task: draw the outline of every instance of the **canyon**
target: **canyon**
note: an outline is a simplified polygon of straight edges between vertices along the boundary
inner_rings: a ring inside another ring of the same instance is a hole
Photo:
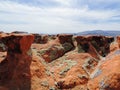
[[[120,90],[120,40],[120,36],[114,37],[110,36],[92,35],[79,36],[70,34],[45,35],[39,34],[19,33],[20,32],[5,33],[1,32],[0,35],[0,90]]]

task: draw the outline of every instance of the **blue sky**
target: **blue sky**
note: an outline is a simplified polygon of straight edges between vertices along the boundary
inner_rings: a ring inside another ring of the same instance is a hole
[[[2,30],[6,32],[17,31],[15,30],[22,31],[32,32],[43,33],[72,33],[79,32],[87,30],[120,30],[120,0],[0,0],[0,30]]]

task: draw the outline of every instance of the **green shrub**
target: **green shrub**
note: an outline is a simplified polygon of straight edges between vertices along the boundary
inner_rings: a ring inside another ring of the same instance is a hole
[[[78,77],[81,79],[88,79],[88,76],[84,74],[78,74]]]
[[[78,53],[85,53],[85,52],[80,44],[79,43],[77,47],[78,49]]]
[[[65,43],[61,45],[64,47],[65,52],[70,51],[73,47],[74,46],[70,43]]]
[[[44,55],[47,51],[47,49],[42,49],[39,51],[37,52],[40,53],[42,55]]]
[[[42,81],[41,84],[42,86],[46,87],[50,86],[49,85],[48,81]]]
[[[67,66],[63,69],[61,70],[59,74],[62,75],[66,72],[70,70],[73,66],[77,64],[77,62],[76,61],[68,60],[64,60],[63,63],[67,63]]]

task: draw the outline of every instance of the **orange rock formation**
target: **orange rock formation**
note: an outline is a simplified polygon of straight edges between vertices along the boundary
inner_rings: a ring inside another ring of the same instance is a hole
[[[6,46],[6,50],[3,52],[1,49],[0,56],[0,90],[120,90],[120,37],[118,36],[114,42],[114,37],[98,36],[75,36],[67,34],[60,34],[55,36],[49,35],[47,35],[47,39],[41,39],[40,35],[33,34],[17,33],[8,34],[2,33],[0,35],[0,42]]]

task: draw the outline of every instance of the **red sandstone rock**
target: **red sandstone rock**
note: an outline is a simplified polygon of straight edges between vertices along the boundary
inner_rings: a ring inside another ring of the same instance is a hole
[[[58,45],[53,45],[55,46],[52,46],[46,49],[43,49],[39,52],[45,60],[46,62],[50,62],[64,55],[65,52],[63,47]]]
[[[34,43],[44,44],[48,42],[48,35],[44,35],[36,34],[32,34],[35,36]]]
[[[13,53],[15,52],[16,53],[26,53],[29,49],[33,41],[34,37],[33,35],[27,35],[23,34],[25,35],[20,34],[22,35],[18,34],[20,35],[15,34],[11,35],[13,34],[9,35],[1,36],[1,39],[3,43],[7,46],[8,50],[9,53],[9,51]]]
[[[110,48],[110,52],[115,52],[113,51],[119,50],[120,46],[120,36],[117,36],[116,38],[116,42],[115,40],[112,44],[111,42]]]
[[[117,38],[117,42],[120,49],[120,36],[117,36],[116,40]]]
[[[51,43],[52,41],[55,42],[56,42],[56,44],[52,43],[53,44],[48,43],[46,44],[51,44],[49,46],[44,49],[41,49],[39,53],[40,53],[43,58],[44,58],[46,62],[50,62],[62,56],[67,52],[73,49],[74,47],[73,43],[72,38],[73,35],[60,34],[60,36],[59,34],[57,39],[53,41],[54,40],[50,41]]]
[[[117,52],[119,51],[116,51],[108,55],[104,61],[99,62],[100,64],[98,68],[97,66],[97,69],[94,74],[94,78],[93,76],[92,79],[89,81],[88,86],[89,90],[98,90],[96,89],[100,90],[98,89],[109,90],[119,90],[120,88],[120,68],[119,70],[120,66],[120,56],[119,58],[120,53]]]
[[[26,90],[27,90],[31,88],[31,83],[30,79],[31,79],[30,69],[31,59],[32,61],[31,56],[27,55],[29,54],[27,53],[30,48],[31,45],[34,39],[34,36],[32,35],[24,35],[26,34],[22,35],[23,34],[19,35],[15,35],[9,34],[11,35],[7,35],[1,36],[1,38],[6,46],[7,46],[8,50],[7,51],[7,55],[5,59],[0,63],[0,85],[8,87],[11,90],[20,88],[18,89],[23,90],[21,89]]]
[[[32,43],[34,36],[33,35],[8,34],[3,34],[5,35],[0,35],[1,39],[6,44],[8,48],[8,52],[5,60],[1,60],[1,56],[0,57],[0,89],[7,89],[9,88],[11,90],[15,89],[24,90],[46,90],[56,89],[84,90],[101,90],[99,89],[108,90],[120,90],[120,72],[119,68],[120,64],[120,52],[118,47],[117,51],[115,48],[109,55],[109,46],[112,41],[113,41],[113,37],[95,36],[77,36],[76,40],[81,53],[78,53],[75,48],[75,51],[74,49],[72,50],[68,48],[69,44],[73,46],[73,42],[72,37],[71,35],[59,35],[57,39],[50,40],[48,43],[44,44],[36,44],[38,45],[33,44],[32,51],[32,56],[28,55],[28,52]],[[99,59],[99,55],[103,55],[107,53],[108,54],[103,61],[100,57]],[[44,62],[44,58],[47,62],[51,62],[49,63]],[[65,51],[66,46],[68,51]]]
[[[112,44],[111,42],[110,48],[110,52],[113,52],[119,49],[119,47],[118,42],[113,42]]]
[[[58,36],[58,41],[59,39],[60,44],[63,44],[61,45],[65,48],[65,52],[67,52],[73,49],[74,47],[73,40],[72,39],[73,35],[69,34],[58,34],[60,35],[56,35]]]
[[[115,39],[112,37],[98,36],[79,36],[75,37],[75,38],[77,42],[78,48],[78,49],[81,53],[81,51],[84,52],[93,53],[90,55],[94,55],[93,56],[98,58],[99,60],[98,56],[99,58],[98,54],[102,55],[103,56],[104,56],[110,52],[110,43]]]
[[[74,44],[73,43],[72,39],[73,35],[69,34],[59,34],[57,35],[59,40],[61,44],[68,43]]]

